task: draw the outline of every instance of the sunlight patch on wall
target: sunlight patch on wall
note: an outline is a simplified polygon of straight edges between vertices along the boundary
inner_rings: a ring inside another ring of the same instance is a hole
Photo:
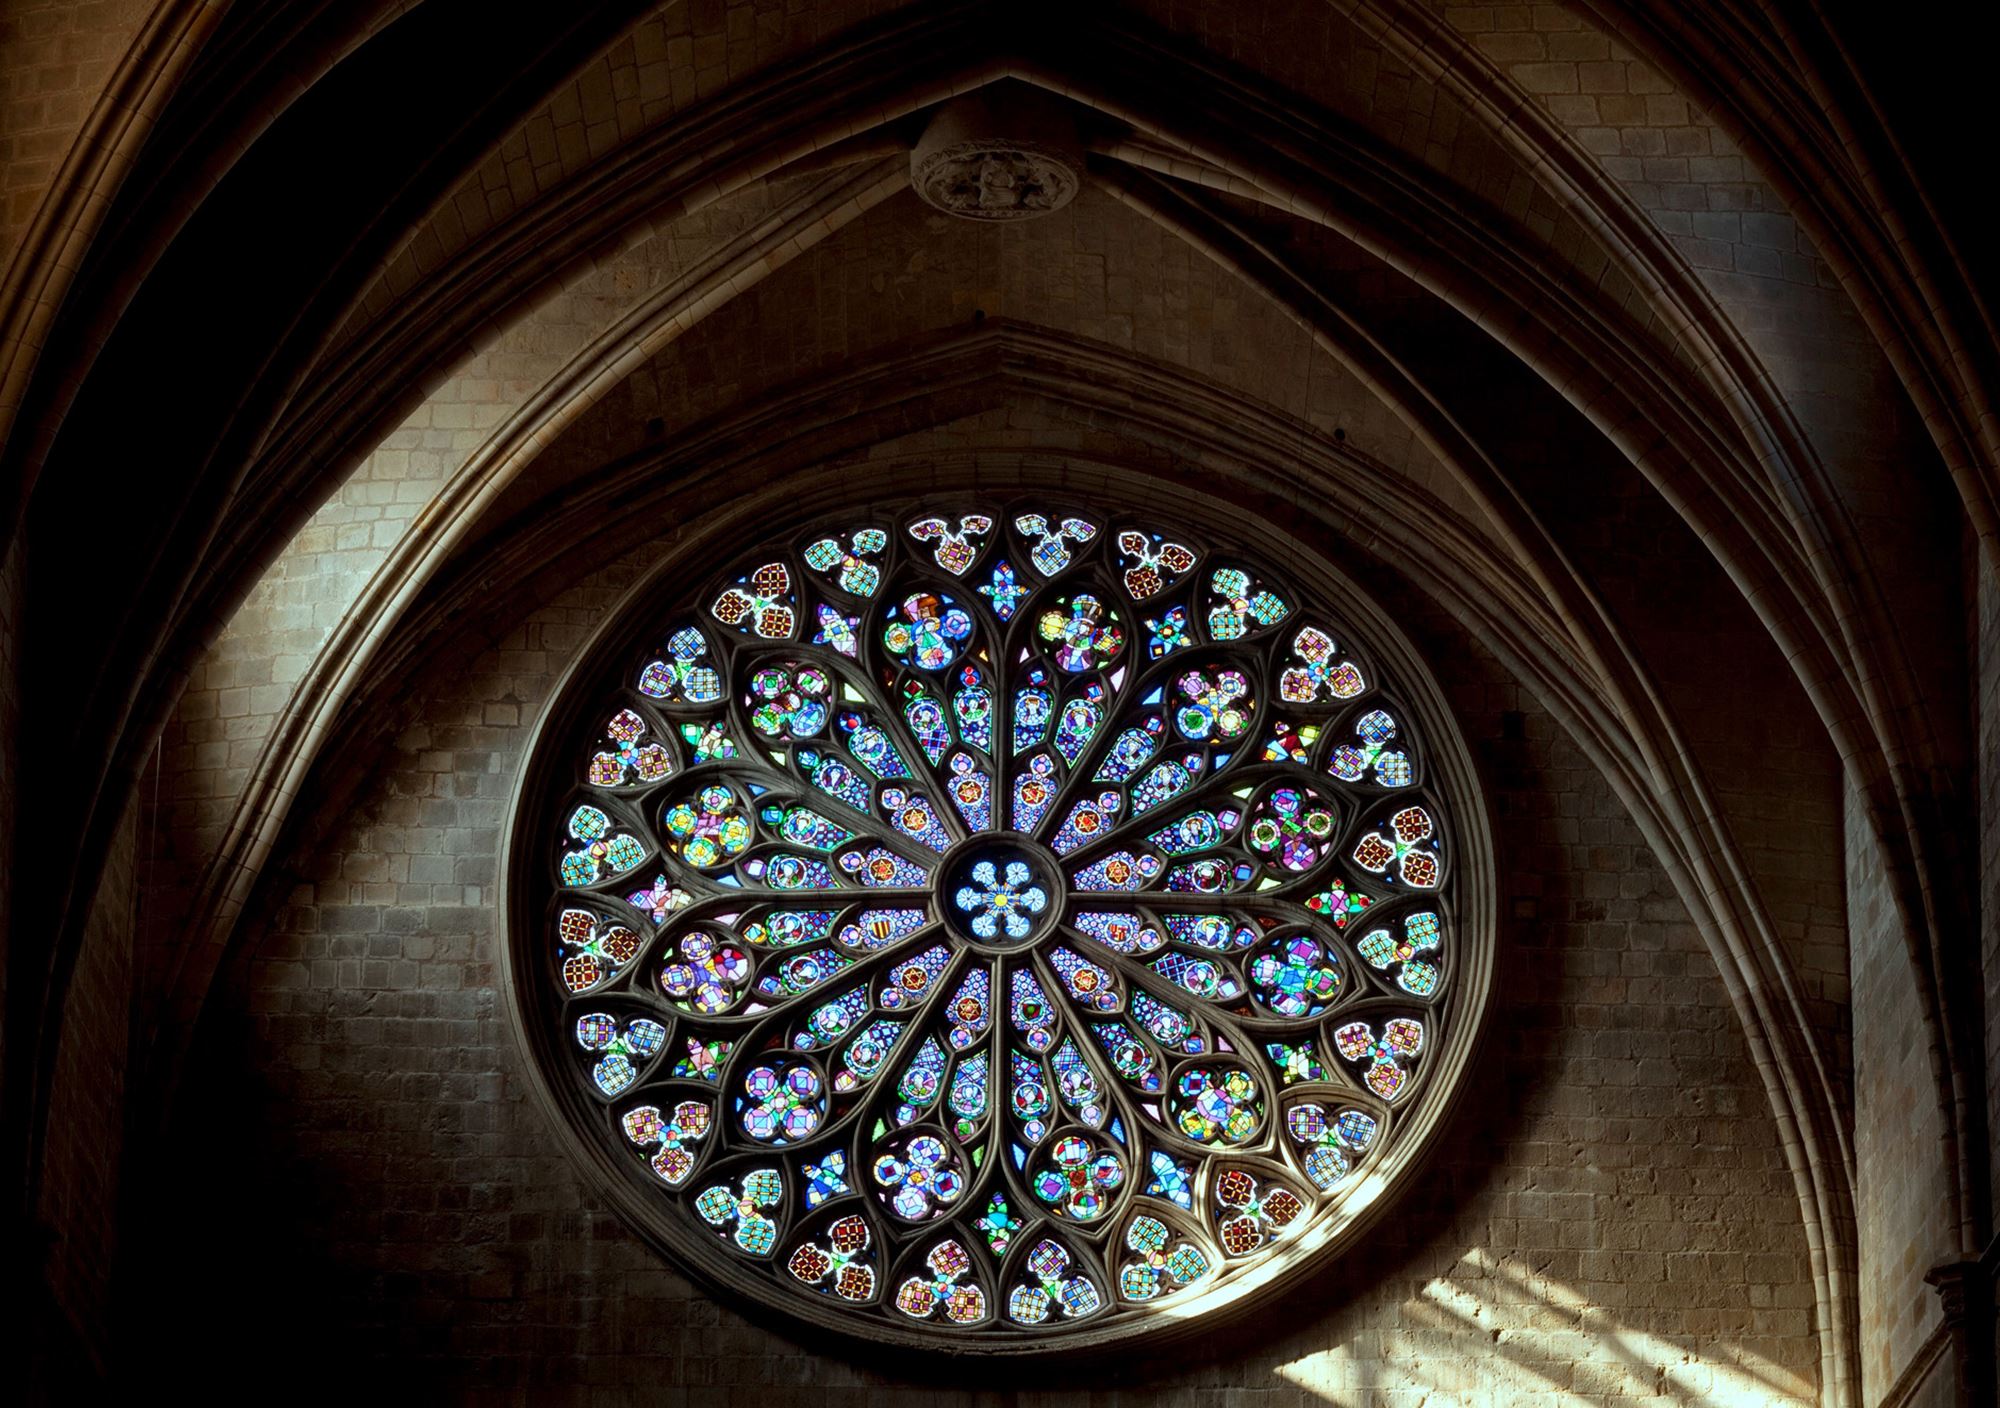
[[[1563,1283],[1476,1248],[1463,1257],[1451,1276],[1432,1279],[1405,1309],[1404,1334],[1357,1336],[1355,1341],[1312,1353],[1279,1367],[1278,1376],[1329,1404],[1359,1404],[1384,1387],[1403,1386],[1456,1395],[1475,1393],[1486,1403],[1582,1404],[1629,1398],[1729,1408],[1773,1408],[1814,1402],[1814,1385],[1790,1370],[1735,1344],[1663,1336],[1618,1323],[1613,1314]],[[1492,1346],[1489,1354],[1426,1355],[1424,1342],[1432,1331],[1450,1336],[1461,1345],[1469,1335],[1484,1336]]]

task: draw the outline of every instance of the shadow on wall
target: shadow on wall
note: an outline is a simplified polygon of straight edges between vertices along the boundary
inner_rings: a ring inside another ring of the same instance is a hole
[[[511,1072],[516,1056],[498,1034],[496,993],[470,989],[471,1018],[441,1080],[420,1071],[406,998],[362,985],[317,1003],[281,975],[293,957],[313,954],[280,931],[208,1029],[200,1111],[191,1110],[160,1172],[178,1187],[153,1265],[168,1275],[140,1299],[151,1304],[141,1357],[149,1382],[275,1386],[302,1400],[400,1387],[441,1401],[766,1403],[804,1391],[825,1408],[887,1404],[1079,1408],[1153,1402],[1372,1405],[1661,1403],[1746,1408],[1813,1402],[1812,1380],[1719,1334],[1688,1332],[1734,1296],[1669,1280],[1668,1261],[1695,1268],[1698,1254],[1612,1253],[1632,1283],[1610,1291],[1657,1307],[1616,1310],[1546,1268],[1575,1262],[1579,1253],[1488,1249],[1511,1234],[1554,1179],[1521,1168],[1552,1080],[1532,975],[1557,954],[1502,938],[1502,971],[1516,974],[1496,1012],[1492,1044],[1432,1165],[1365,1243],[1309,1280],[1280,1312],[1206,1336],[1187,1350],[1104,1368],[1062,1370],[1060,1391],[1023,1366],[979,1366],[986,1391],[967,1391],[965,1371],[910,1370],[887,1357],[815,1351],[766,1331],[686,1282],[590,1201]],[[457,1081],[486,1092],[483,1101],[450,1098]],[[392,946],[377,935],[359,946],[385,955]],[[1570,1241],[1600,1241],[1587,1221]],[[476,963],[489,941],[466,945]]]
[[[1441,637],[1428,653],[1454,662],[1452,697],[1492,784],[1504,904],[1488,1042],[1431,1162],[1365,1241],[1266,1314],[1207,1334],[1185,1351],[1139,1355],[1096,1370],[917,1366],[889,1353],[813,1352],[696,1289],[596,1205],[517,1075],[521,1058],[500,1009],[492,866],[503,803],[526,736],[516,707],[494,715],[494,700],[539,698],[549,679],[523,672],[532,651],[566,658],[581,618],[564,604],[470,663],[447,661],[413,689],[425,716],[390,742],[329,761],[330,774],[363,779],[354,795],[302,797],[303,825],[246,924],[253,936],[209,1006],[173,1132],[148,1161],[130,1224],[151,1234],[123,1303],[127,1378],[323,1400],[345,1392],[472,1402],[870,1405],[1313,1404],[1651,1403],[1741,1405],[1810,1402],[1816,1361],[1805,1236],[1772,1119],[1713,964],[1606,783],[1543,713],[1512,716],[1518,695],[1473,644]]]

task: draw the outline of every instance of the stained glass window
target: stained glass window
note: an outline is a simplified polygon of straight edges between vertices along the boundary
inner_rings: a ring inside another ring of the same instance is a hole
[[[1173,1303],[1205,1312],[1339,1247],[1362,1190],[1445,1082],[1432,1071],[1470,1017],[1454,992],[1474,937],[1454,921],[1458,835],[1426,762],[1424,728],[1364,643],[1268,564],[1217,546],[1196,523],[1136,523],[1031,500],[853,517],[750,552],[637,625],[615,682],[575,684],[543,732],[535,766],[551,778],[518,828],[523,894],[516,971],[560,1105],[620,1171],[656,1240],[759,1302],[863,1334],[1014,1350],[1143,1332]]]

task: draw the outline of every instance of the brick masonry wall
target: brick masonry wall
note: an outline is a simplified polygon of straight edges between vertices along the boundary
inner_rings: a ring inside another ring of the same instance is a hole
[[[412,233],[349,319],[342,335],[356,335],[448,257],[468,247],[519,210],[579,174],[605,153],[765,70],[778,68],[829,37],[898,8],[907,0],[819,0],[809,5],[793,0],[690,0],[661,4],[602,53],[587,61],[447,195],[433,218]]]
[[[0,13],[0,268],[5,262],[47,191],[89,111],[109,81],[149,8],[144,0],[12,0]]]
[[[1074,330],[1208,373],[1333,428],[1460,507],[1462,496],[1405,431],[1281,315],[1188,249],[1093,192],[1061,221],[1010,231],[971,231],[894,201],[727,309],[716,321],[743,334],[732,344],[700,334],[614,394],[577,429],[584,459],[559,456],[555,474],[573,474],[629,441],[655,413],[680,423],[744,395],[745,388],[816,368],[913,327],[952,325],[977,308]],[[190,883],[200,874],[293,680],[401,531],[474,445],[586,336],[659,279],[661,269],[736,225],[764,199],[756,192],[632,248],[534,311],[463,367],[343,485],[255,591],[190,685],[166,736],[161,891],[147,902],[148,971],[169,963]],[[1489,140],[1439,111],[1416,121],[1420,95],[1353,44],[1347,24],[1313,6],[1273,3],[1220,23],[1166,6],[1160,18],[1290,82],[1308,83],[1307,57],[1338,53],[1340,100],[1371,121],[1411,108],[1395,137],[1461,175],[1501,167]],[[743,19],[757,7],[715,5],[653,20],[591,69],[563,99],[555,172],[591,149],[588,91],[623,92],[622,64],[659,62],[675,74],[701,69],[709,83],[741,79],[750,43],[759,64],[775,60],[812,25],[836,27],[827,16]],[[1769,816],[1732,803],[1762,891],[1812,993],[1816,1027],[1839,1029],[1845,960],[1824,879],[1783,873],[1797,840],[1788,832],[1767,845]],[[1508,34],[1579,65],[1578,44],[1605,44],[1565,11],[1459,8],[1450,11],[1481,44]],[[1643,114],[1604,98],[1610,112],[1634,123],[1673,116],[1649,97],[1659,78],[1622,53],[1605,59],[1622,86],[1648,95]],[[1705,750],[1737,749],[1762,766],[1784,751],[1703,737],[1703,707],[1685,712]],[[656,25],[688,26],[692,39],[653,50]],[[1768,791],[1784,822],[1796,808],[1782,786]],[[674,103],[695,100],[701,86],[673,79]],[[1268,43],[1280,32],[1318,36],[1305,46]],[[1675,97],[1690,128],[1711,131]],[[1893,395],[1868,395],[1864,405],[1892,405]],[[1813,821],[1831,834],[1834,808]],[[1511,64],[1519,57],[1503,47],[1489,56]],[[468,231],[478,222],[454,204]],[[1784,851],[1775,867],[1760,852]]]
[[[906,328],[950,328],[980,311],[1077,332],[1210,377],[1346,441],[1481,524],[1484,517],[1435,458],[1425,453],[1402,424],[1275,307],[1164,231],[1087,190],[1063,217],[1005,230],[933,218],[928,229],[911,229],[908,206],[888,202],[741,297],[614,389],[524,473],[503,507],[515,515],[647,443],[651,417],[672,428],[755,402],[764,389],[870,355]],[[1546,405],[1546,389],[1494,348],[1467,348],[1454,315],[1401,306],[1399,280],[1343,273],[1328,280],[1380,319],[1388,343],[1434,387],[1529,497],[1647,661],[1701,758],[1774,927],[1789,949],[1838,1090],[1845,1087],[1846,939],[1842,914],[1838,761],[1823,732],[1790,726],[1811,710],[1788,665],[1730,582],[1709,570],[1704,547],[1649,486],[1591,430]],[[1317,278],[1340,256],[1332,242],[1298,241],[1287,253]],[[1028,447],[1047,428],[1029,416],[1012,441]],[[1673,564],[1674,590],[1661,592],[1662,564]]]
[[[1832,285],[1825,266],[1776,195],[1721,128],[1665,75],[1601,28],[1585,10],[1574,5],[1445,0],[1443,18],[1550,113],[1655,222],[1693,267],[1706,273],[1736,273],[1812,288]]]
[[[494,853],[527,728],[554,676],[635,569],[631,561],[591,577],[466,659],[441,659],[406,692],[408,720],[383,756],[331,760],[333,775],[366,777],[353,800],[318,813],[249,955],[213,1006],[179,1138],[158,1163],[176,1215],[153,1224],[170,1240],[144,1260],[173,1279],[134,1290],[158,1339],[136,1345],[169,1381],[191,1364],[210,1284],[230,1291],[229,1353],[198,1359],[203,1382],[224,1389],[274,1375],[446,1388],[461,1398],[667,1402],[998,1403],[1011,1382],[982,1367],[979,1394],[912,1380],[885,1359],[816,1358],[707,1298],[596,1208],[521,1085],[520,1060],[501,1015]],[[1493,780],[1504,916],[1491,1043],[1436,1160],[1366,1247],[1316,1280],[1286,1316],[1245,1328],[1135,1386],[1116,1401],[1409,1403],[1478,1396],[1481,1402],[1796,1402],[1811,1398],[1816,1365],[1808,1268],[1795,1197],[1765,1100],[1714,969],[1657,867],[1600,777],[1473,641],[1430,619],[1418,629]],[[1065,1391],[1036,1391],[1035,1403],[1111,1402],[1116,1376],[1065,1376]],[[1524,738],[1499,741],[1507,710],[1524,712]]]
[[[1881,877],[1877,852],[1850,789],[1847,804],[1848,907],[1853,977],[1852,1011],[1855,1088],[1855,1144],[1864,1402],[1876,1403],[1893,1384],[1941,1320],[1937,1296],[1923,1281],[1925,1271],[1952,1255],[1956,1241],[1946,1212],[1946,1169],[1935,1155],[1944,1131],[1904,942]]]
[[[685,424],[787,376],[811,371],[912,330],[960,324],[978,308],[1074,331],[1212,374],[1331,430],[1338,425],[1370,452],[1465,510],[1463,495],[1400,423],[1281,313],[1195,252],[1106,197],[1090,191],[1064,219],[1005,231],[943,219],[906,194],[882,205],[735,301],[659,358],[634,380],[615,387],[563,443],[584,445],[592,469],[617,438],[634,439],[654,414]],[[755,186],[641,240],[546,297],[469,356],[339,487],[260,579],[193,674],[163,735],[155,887],[148,893],[142,937],[143,989],[157,992],[181,941],[188,907],[270,733],[315,654],[416,518],[498,426],[550,380],[587,341],[789,197],[794,183]],[[572,454],[558,457],[558,473],[585,473]],[[529,481],[539,485],[550,472],[535,466]],[[802,316],[803,299],[822,306]]]
[[[751,188],[634,243],[563,286],[553,286],[468,355],[403,423],[388,434],[302,527],[245,599],[189,680],[162,738],[159,815],[148,831],[158,839],[157,887],[147,896],[144,955],[151,990],[173,959],[193,892],[221,839],[261,752],[298,682],[371,578],[438,493],[500,426],[605,328],[789,197],[791,183],[772,183]]]
[[[1370,308],[1385,343],[1507,474],[1569,561],[1577,564],[1623,634],[1645,661],[1729,826],[1731,843],[1796,974],[1841,1107],[1848,1105],[1846,1030],[1848,940],[1845,921],[1840,760],[1829,736],[1800,725],[1813,709],[1791,666],[1734,581],[1704,569],[1709,549],[1630,463],[1580,418],[1525,413],[1548,393],[1538,379],[1496,345],[1466,341],[1453,316],[1434,303],[1385,304],[1378,275],[1345,273],[1336,240],[1312,242],[1309,259],[1295,244],[1290,256],[1321,285]]]
[[[952,220],[903,195],[886,201],[735,299],[613,388],[527,470],[490,518],[528,509],[554,485],[581,478],[618,456],[643,450],[655,441],[647,424],[656,417],[675,429],[751,405],[764,390],[826,372],[926,335],[969,326],[977,316],[1013,320],[1104,343],[1205,377],[1331,434],[1337,427],[1360,449],[1472,517],[1477,512],[1443,466],[1394,414],[1287,314],[1185,242],[1093,188],[1086,188],[1058,218],[1008,225]]]
[[[313,869],[212,1035],[220,1048],[240,1043],[274,1126],[261,1144],[224,1129],[282,1192],[312,1186],[320,1199],[300,1213],[298,1203],[222,1181],[259,1208],[267,1195],[278,1212],[284,1250],[303,1248],[338,1285],[330,1304],[373,1358],[461,1367],[474,1352],[457,1330],[432,1334],[420,1328],[473,1282],[452,1279],[504,1275],[533,1282],[538,1324],[582,1327],[582,1333],[638,1336],[628,1312],[592,1305],[590,1294],[567,1281],[581,1264],[567,1236],[578,1227],[624,1258],[640,1304],[665,1317],[678,1307],[715,1312],[654,1269],[618,1230],[576,1211],[580,1195],[534,1129],[504,1128],[535,1151],[540,1186],[570,1190],[534,1214],[538,1228],[516,1228],[510,1211],[483,1267],[444,1266],[453,1235],[442,1229],[461,1211],[485,1225],[492,1211],[432,1209],[407,1261],[370,1273],[375,1278],[358,1290],[362,1233],[335,1224],[358,1205],[364,1226],[405,1226],[397,1198],[419,1199],[442,1181],[421,1171],[459,1159],[446,1135],[499,1144],[501,1131],[481,1128],[487,1095],[498,1115],[533,1122],[509,1092],[512,1053],[491,1031],[491,852],[480,852],[537,686],[573,640],[577,621],[552,618],[482,662],[486,685],[517,669],[505,689],[474,699],[434,681],[397,757],[399,769],[364,798],[361,820],[335,828],[322,854],[338,855],[335,873]],[[1722,135],[1630,56],[1560,6],[1446,6],[1486,54],[1568,126],[1630,190],[1738,317],[1851,493],[1857,516],[1886,548],[1882,561],[1928,564],[1923,542],[1935,507],[1909,492],[1911,454],[1900,400],[1802,237]],[[803,369],[867,342],[871,298],[878,310],[907,300],[918,309],[912,325],[940,325],[964,316],[971,302],[1062,325],[1194,365],[1301,409],[1322,427],[1336,422],[1419,478],[1435,473],[1377,408],[1351,405],[1346,379],[1329,373],[1286,325],[1151,233],[1102,214],[1060,235],[1002,235],[951,254],[888,247],[885,222],[867,230],[868,249],[830,249],[809,273],[822,286],[842,286],[853,321],[819,321],[793,339],[749,338],[733,351],[668,369],[689,378],[640,389],[637,397],[662,411],[696,411],[725,401],[747,378],[741,360],[765,359]],[[170,740],[170,798],[186,809],[161,830],[174,839],[163,872],[189,880],[290,683],[344,605],[429,494],[489,425],[639,285],[565,292],[557,318],[523,325],[496,351],[520,357],[518,379],[483,363],[465,369],[397,433],[300,538],[193,687]],[[1856,1066],[1866,1065],[1856,1153],[1861,1157],[1870,1397],[1878,1396],[1924,1333],[1933,1300],[1920,1283],[1933,1193],[1912,1154],[1926,1145],[1928,1074],[1907,1046],[1913,1028],[1900,941],[1890,931],[1868,856],[1850,848],[1856,999],[1865,1008]],[[558,97],[541,125],[532,124],[459,194],[482,188],[467,231],[511,209],[590,153],[870,10],[869,4],[807,14],[794,3],[671,6]],[[1438,1211],[1400,1247],[1392,1288],[1357,1297],[1328,1282],[1332,1310],[1318,1334],[1331,1347],[1280,1362],[1297,1338],[1265,1345],[1238,1365],[1276,1363],[1271,1391],[1452,1390],[1409,1345],[1458,1343],[1425,1320],[1441,1304],[1484,1308],[1486,1297],[1508,1298],[1514,1263],[1466,1250],[1510,1244],[1495,1232],[1500,1197],[1542,1191],[1538,1152],[1517,1129],[1489,1130],[1505,1157],[1492,1172],[1469,1172],[1494,1149],[1475,1150],[1470,1134],[1446,1158],[1484,1220],[1472,1236],[1465,1211]],[[131,829],[122,832],[78,977],[78,1000],[61,1050],[52,1186],[45,1214],[56,1229],[58,1295],[80,1324],[98,1324],[109,1294],[102,1263],[112,1241],[118,1084],[102,1073],[125,1065],[123,994],[130,990],[119,917],[136,866]],[[1547,862],[1596,868],[1569,877],[1572,892],[1539,907],[1508,939],[1514,954],[1533,954],[1537,941],[1571,957],[1657,953],[1706,972],[1698,945],[1673,909],[1628,824],[1538,714],[1531,716],[1521,835],[1544,834]],[[12,6],[0,17],[0,244],[12,240],[140,9],[124,4]],[[1161,6],[1243,61],[1305,68],[1338,60],[1350,95],[1330,100],[1380,119],[1441,166],[1466,174],[1491,144],[1468,133],[1454,114],[1429,106],[1407,76],[1362,46],[1346,28],[1317,18],[1341,43],[1270,42],[1319,10],[1316,2],[1232,11],[1211,6]],[[1543,1009],[1591,1013],[1567,967],[1555,992],[1514,994],[1515,1033],[1539,1034],[1547,1049],[1508,1054],[1507,1075],[1533,1090],[1567,1087],[1580,1061],[1601,1059]],[[1836,1025],[1845,995],[1844,955],[1822,953],[1833,904],[1820,896],[1821,876],[1798,876],[1798,885],[1769,892],[1787,940],[1804,944],[1805,974],[1826,1026]],[[1975,619],[1981,644],[1979,798],[1983,819],[2000,816],[2000,606],[1986,583]],[[1912,656],[1943,659],[1930,636],[1956,634],[1964,613],[1936,608],[1949,595],[1943,573],[1888,580],[1913,632]],[[1620,1303],[1601,1270],[1544,1282],[1542,1303],[1579,1318]],[[1693,1335],[1686,1314],[1713,1312],[1669,1294],[1670,1308],[1632,1311],[1654,1358],[1676,1335]],[[1592,1364],[1548,1349],[1556,1332],[1521,1310],[1509,1343],[1523,1364]],[[2000,972],[2000,847],[1984,846],[1987,974]],[[767,328],[782,328],[798,291],[772,296],[750,316]],[[478,1097],[462,1098],[456,1063],[433,1082],[406,1073],[445,1061],[465,1064]],[[456,972],[467,1016],[449,1002],[427,1007],[434,981]],[[1782,796],[1759,816],[1790,839],[1798,818]],[[473,1132],[432,1130],[422,1149],[416,1133],[442,1109]],[[1703,1351],[1689,1366],[1726,1390],[1735,1381]],[[1756,1096],[1745,1118],[1766,1109],[1736,1050],[1727,1055],[1744,1088]],[[1620,875],[1621,894],[1580,897],[1585,881]],[[1637,1378],[1607,1386],[1592,1370],[1568,1386],[1583,1391],[1631,1389]],[[494,1376],[518,1383],[531,1369],[503,1355]],[[1534,197],[1518,214],[1532,223],[1554,220]],[[1466,712],[1490,733],[1500,704]],[[0,585],[0,607],[11,606],[18,560]],[[1292,370],[1275,384],[1255,348]],[[1205,342],[1188,343],[1184,326],[1225,329]],[[11,787],[12,753],[0,751],[0,791]],[[11,809],[0,804],[0,843],[12,843]],[[482,1312],[486,1329],[507,1324],[497,1301]],[[320,1187],[312,1163],[341,1175],[339,1186]],[[437,252],[421,235],[409,258],[427,262]],[[0,665],[9,659],[6,610],[0,610]],[[409,775],[431,778],[420,795],[399,791]],[[0,750],[15,746],[10,718],[0,716]],[[2000,1024],[1989,1023],[1989,1057],[2000,1059]],[[414,1311],[392,1325],[405,1286]],[[172,906],[147,909],[171,933]],[[1060,261],[1047,258],[1058,239],[1072,242]],[[0,681],[0,710],[11,710],[13,693]],[[448,1169],[463,1187],[474,1181],[467,1170]],[[1734,1031],[1714,1036],[1710,1060]],[[1515,877],[1525,887],[1540,873],[1523,869]],[[489,766],[503,780],[483,792]],[[505,1157],[488,1146],[478,1165]],[[1989,1012],[2000,1011],[2000,992],[1989,993]],[[1635,1070],[1646,1055],[1617,1057]],[[1436,1281],[1406,1269],[1435,1267]]]
[[[1808,234],[1765,178],[1706,111],[1661,72],[1601,28],[1583,4],[1445,0],[1442,17],[1549,114],[1665,236],[1755,355],[1852,519],[1856,556],[1873,576],[1871,583],[1898,612],[1899,637],[1879,647],[1933,670],[1959,658],[1961,608],[1955,576],[1934,570],[1934,544],[1954,532],[1960,510],[1931,442],[1884,355]],[[1943,709],[1929,722],[1952,757],[1969,759],[1959,719]],[[1465,159],[1454,153],[1440,163],[1463,174]],[[1940,678],[1930,697],[1950,698]]]

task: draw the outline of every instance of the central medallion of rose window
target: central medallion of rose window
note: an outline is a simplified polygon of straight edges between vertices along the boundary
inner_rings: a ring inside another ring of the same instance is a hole
[[[616,1145],[656,1238],[761,1303],[864,1334],[996,1349],[1142,1331],[1160,1303],[1214,1308],[1271,1279],[1268,1265],[1335,1245],[1346,1199],[1432,1093],[1427,1073],[1454,1020],[1450,832],[1402,697],[1345,629],[1265,564],[1215,550],[1195,524],[1119,522],[1030,502],[840,522],[750,552],[642,632],[618,689],[581,706],[585,736],[560,743],[575,780],[530,833],[547,910],[525,981],[575,1060],[567,1081],[582,1136]]]
[[[1005,948],[1016,947],[1048,930],[1058,916],[1059,873],[1050,854],[1038,845],[998,838],[980,838],[947,867],[941,889],[949,900],[943,907],[946,924],[961,937],[971,942]]]

